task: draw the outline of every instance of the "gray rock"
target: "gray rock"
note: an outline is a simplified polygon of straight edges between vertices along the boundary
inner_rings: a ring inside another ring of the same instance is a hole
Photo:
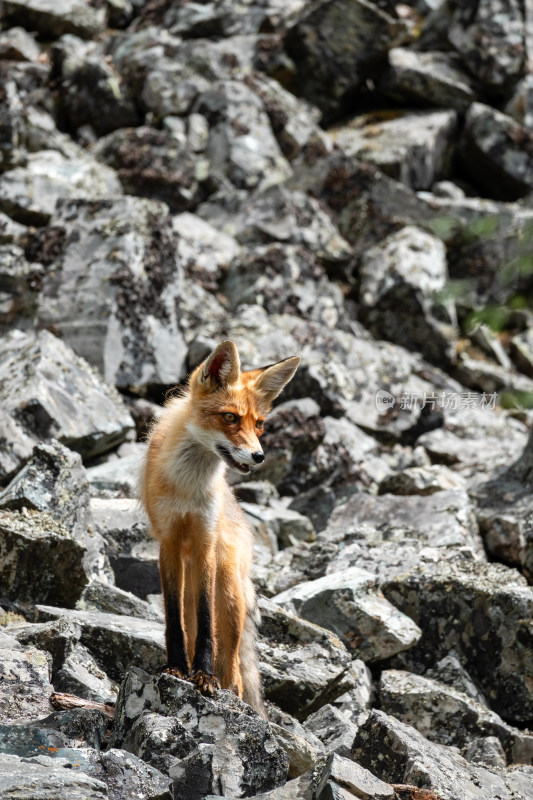
[[[307,773],[313,769],[318,760],[322,755],[322,747],[317,739],[318,748],[309,743],[308,738],[297,734],[275,723],[270,720],[271,729],[278,743],[283,749],[290,759],[287,776],[291,779],[296,778]]]
[[[313,773],[309,772],[297,778],[288,781],[282,786],[260,795],[256,795],[257,800],[310,800],[314,797],[313,790]]]
[[[121,498],[92,498],[91,503],[91,510],[96,531],[102,535],[106,541],[106,549],[115,577],[116,584],[119,588],[132,593],[143,599],[149,594],[160,592],[160,582],[158,558],[159,546],[157,542],[149,537],[148,522],[142,513],[136,500]]]
[[[357,731],[357,727],[340,710],[328,703],[306,719],[304,723],[305,729],[315,734],[322,743],[328,755],[335,753],[339,756],[350,757],[353,744]]]
[[[429,495],[439,491],[466,490],[466,483],[460,474],[454,472],[445,466],[437,464],[425,467],[416,467],[408,468],[396,473],[386,476],[379,484],[379,494],[412,495]]]
[[[369,718],[359,731],[354,746],[352,756],[359,764],[372,772],[378,777],[393,784],[409,784],[433,791],[443,800],[492,800],[496,797],[506,800],[513,798],[527,799],[529,790],[521,775],[513,770],[493,771],[478,765],[471,765],[453,750],[430,742],[414,729],[380,711],[372,711]],[[531,768],[524,767],[527,776],[531,773]]]
[[[473,682],[471,677],[459,660],[454,655],[450,654],[439,661],[432,667],[426,671],[425,676],[441,682],[451,687],[473,699],[479,704],[488,708],[488,704],[484,696],[477,686]]]
[[[110,679],[87,648],[80,643],[76,643],[69,651],[54,677],[54,686],[59,691],[89,700],[102,703],[114,704],[118,693],[118,686],[116,682]]]
[[[52,681],[56,690],[69,693],[92,701],[114,703],[118,690],[117,685],[110,681],[106,674],[99,666],[89,651],[79,642],[82,632],[81,626],[77,622],[60,618],[49,623],[24,623],[12,624],[9,629],[19,642],[26,647],[30,645],[46,651],[52,656]]]
[[[23,130],[22,113],[23,109],[22,102],[15,83],[0,65],[0,74],[4,82],[1,95],[2,105],[0,111],[0,126],[2,133],[2,143],[0,147],[0,173],[26,164],[27,156],[23,143],[22,128]]]
[[[3,420],[0,424],[4,444],[0,446],[0,480],[4,481],[15,473],[30,456],[37,440],[53,437],[85,457],[95,456],[120,443],[134,424],[118,394],[110,387],[105,385],[85,361],[77,356],[68,345],[45,330],[35,335],[14,331],[2,340],[0,362],[0,401],[3,412]]]
[[[363,494],[355,494],[344,504],[339,506],[329,520],[328,531],[347,531],[361,524],[374,526],[389,539],[395,528],[402,528],[402,536],[408,536],[434,547],[469,547],[478,559],[485,560],[482,538],[479,534],[474,508],[466,492],[459,490],[437,492],[428,496],[407,495],[403,496],[389,494],[377,497]]]
[[[475,99],[474,81],[463,68],[460,60],[455,54],[448,52],[424,52],[398,47],[390,50],[388,56],[389,68],[382,77],[380,87],[386,94],[404,102],[416,101],[454,109],[463,113]]]
[[[487,736],[485,737],[477,737],[472,740],[465,749],[464,756],[466,760],[472,763],[479,763],[486,766],[501,767],[506,767],[507,761],[503,748],[499,739],[495,736]]]
[[[368,526],[362,526],[355,534],[356,541],[348,541],[340,548],[327,567],[327,573],[332,574],[355,566],[373,574],[380,584],[384,581],[402,574],[406,571],[426,564],[435,565],[442,561],[471,560],[473,557],[472,548],[453,545],[449,547],[438,547],[426,544],[418,539],[409,538],[411,532],[399,526],[393,531],[379,531]]]
[[[474,103],[467,112],[461,149],[464,165],[470,176],[488,195],[499,199],[514,200],[530,192],[533,185],[533,162],[527,145],[531,135],[529,130],[501,112],[480,103]]]
[[[89,578],[99,577],[104,580],[113,580],[111,568],[106,556],[104,539],[93,530],[89,501],[89,486],[86,473],[79,454],[73,452],[56,441],[53,440],[35,445],[31,458],[0,495],[0,508],[20,511],[24,509],[49,513],[52,519],[66,527],[70,536],[86,550],[83,559],[84,572]]]
[[[65,769],[64,765],[32,763],[29,769],[28,760],[12,755],[0,755],[0,792],[7,797],[14,796],[23,800],[48,800],[51,796],[58,800],[100,800],[109,796],[106,787],[105,783],[74,769]]]
[[[35,40],[35,36],[29,33],[22,27],[15,26],[3,31],[0,35],[0,59],[23,61],[36,61],[41,53],[41,49]]]
[[[138,452],[105,461],[87,469],[87,476],[93,497],[102,497],[106,498],[127,499],[135,498],[137,494],[138,477],[144,452]]]
[[[188,149],[180,146],[171,133],[154,129],[148,126],[126,127],[115,131],[100,139],[92,148],[92,152],[97,159],[115,170],[126,193],[165,202],[173,213],[177,213],[194,208],[205,199],[208,193],[203,183],[207,177],[207,163],[203,168],[199,159]]]
[[[125,198],[92,203],[77,201],[63,203],[52,223],[67,230],[65,245],[44,282],[39,313],[39,323],[44,326],[53,326],[67,343],[101,372],[108,383],[142,392],[148,385],[169,385],[179,381],[184,371],[185,349],[178,329],[175,301],[181,292],[182,269],[176,257],[175,240],[167,208],[160,203],[136,198]],[[91,258],[82,255],[87,250]]]
[[[32,327],[38,301],[38,288],[41,283],[43,275],[43,265],[36,263],[31,264],[25,259],[23,249],[13,244],[0,245],[0,331],[7,331],[15,327],[24,330]]]
[[[533,328],[527,328],[526,330],[514,336],[511,341],[512,353],[514,360],[520,370],[530,377],[533,377]]]
[[[285,781],[289,759],[274,738],[267,722],[254,713],[250,708],[230,692],[217,692],[213,700],[202,696],[193,685],[166,674],[153,678],[140,670],[130,670],[122,685],[117,706],[111,745],[121,744],[129,750],[129,737],[134,725],[147,712],[169,718],[175,723],[180,723],[193,741],[195,749],[186,756],[176,756],[169,769],[175,797],[204,796],[215,791],[235,797],[248,796],[274,788]]]
[[[451,157],[451,150],[457,127],[457,116],[454,111],[425,111],[413,113],[398,112],[396,116],[380,118],[379,113],[356,117],[348,123],[329,131],[333,139],[348,156],[376,166],[386,174],[414,189],[429,189],[434,182],[447,175]]]
[[[333,752],[328,759],[321,775],[318,780],[316,796],[319,800],[344,800],[349,797],[363,798],[361,800],[394,800],[397,796],[393,787],[376,778],[371,772],[354,762]]]
[[[532,529],[533,513],[533,506],[530,489],[505,474],[478,486],[474,494],[478,508],[477,515],[480,528],[488,553],[494,558],[522,569],[529,581],[533,581],[533,533]]]
[[[173,229],[177,236],[177,250],[178,256],[185,269],[185,274],[191,278],[194,283],[211,292],[217,289],[220,280],[233,260],[239,254],[240,246],[233,236],[218,230],[200,217],[189,212],[184,212],[173,217]],[[184,323],[180,314],[180,324]]]
[[[165,662],[164,625],[151,620],[143,620],[138,618],[95,611],[69,610],[40,604],[37,608],[40,620],[64,619],[78,624],[81,628],[80,642],[88,649],[99,665],[112,680],[120,681],[123,671],[131,666],[142,666],[154,672]]]
[[[290,166],[284,157],[274,136],[268,117],[258,96],[243,83],[235,81],[221,81],[200,96],[196,109],[210,121],[209,139],[206,152],[211,173],[228,178],[233,185],[241,189],[263,189],[286,180],[291,174]]]
[[[164,614],[151,604],[141,599],[130,592],[97,580],[92,580],[84,590],[77,604],[77,608],[81,610],[94,610],[136,617],[159,622],[164,622]]]
[[[397,670],[386,670],[381,674],[379,690],[381,710],[412,726],[428,739],[441,744],[457,746],[463,748],[479,737],[494,736],[499,740],[509,763],[520,761],[531,764],[533,757],[533,736],[524,734],[508,725],[496,714],[463,693],[429,678]]]
[[[445,246],[441,240],[413,226],[407,226],[366,252],[361,260],[359,294],[362,306],[361,318],[377,338],[384,338],[421,353],[431,361],[443,363],[455,360],[456,340],[456,317],[453,303],[440,299],[448,280]],[[403,137],[395,132],[394,137],[396,141],[403,141]]]
[[[492,408],[495,398],[490,395],[460,391],[455,397],[449,394],[450,402],[456,403],[456,408],[452,408],[446,413],[443,427],[424,434],[417,440],[427,451],[433,461],[448,464],[460,469],[462,475],[470,485],[486,482],[497,467],[508,466],[524,448],[527,438],[527,431],[522,422],[505,414],[499,413]]]
[[[120,79],[109,60],[105,60],[105,55],[102,45],[96,42],[85,42],[71,34],[65,34],[54,46],[53,51],[54,61],[60,84],[59,99],[59,113],[70,130],[75,131],[84,125],[90,124],[98,136],[104,135],[117,128],[133,126],[139,123],[139,114],[128,88]]]
[[[57,201],[64,198],[84,198],[97,201],[122,194],[122,187],[114,171],[82,151],[76,158],[68,158],[55,150],[43,150],[28,155],[27,164],[5,172],[0,177],[0,209],[18,221],[32,225],[40,225],[47,224],[54,213]]]
[[[72,607],[75,603],[88,580],[84,561],[86,549],[73,538],[66,528],[48,514],[39,512],[16,512],[0,511],[0,570],[2,593],[9,598],[22,602],[50,602]]]
[[[11,722],[20,722],[41,717],[50,714],[53,710],[48,699],[54,688],[50,682],[52,660],[48,653],[27,646],[23,651],[17,650],[2,649],[2,679],[0,683],[0,707],[1,719],[4,724]]]
[[[520,4],[517,0],[481,0],[475,10],[467,9],[460,3],[450,4],[453,11],[448,36],[450,42],[460,55],[464,64],[485,90],[495,93],[503,93],[523,75],[525,54],[524,39],[524,22]]]
[[[274,601],[305,618],[334,632],[341,638],[349,649],[365,661],[379,661],[411,647],[420,639],[421,632],[411,619],[400,613],[378,592],[374,576],[360,568],[354,567],[339,573],[334,573],[289,589],[276,596]]]
[[[241,303],[256,303],[264,307],[268,313],[292,313],[302,318],[311,319],[333,329],[343,320],[344,299],[340,288],[327,278],[325,271],[314,254],[299,246],[284,246],[276,244],[247,249],[230,265],[221,288],[235,311]]]
[[[382,584],[382,589],[387,598],[419,624],[423,633],[420,643],[402,658],[410,659],[412,664],[429,666],[453,650],[486,696],[490,698],[492,708],[507,721],[525,723],[533,718],[533,700],[527,677],[532,654],[527,624],[533,601],[533,591],[517,571],[495,564],[485,564],[473,561],[456,560],[436,565],[425,565],[419,570],[415,568]]]
[[[65,33],[71,33],[79,35],[85,38],[90,38],[102,32],[105,28],[107,15],[105,6],[100,8],[94,8],[78,0],[8,0],[3,7],[4,20],[12,25],[21,25],[27,29],[37,31],[42,35],[49,38],[56,38]]]
[[[394,19],[376,6],[362,1],[329,0],[325,2],[317,2],[305,7],[296,24],[289,29],[285,45],[297,68],[296,85],[298,92],[319,107],[327,118],[341,115],[349,98],[362,85],[365,73],[370,64],[380,60],[392,46],[400,44],[405,35],[405,28],[398,19]]]
[[[295,191],[282,184],[253,194],[251,203],[248,196],[235,203],[214,200],[203,205],[198,211],[201,217],[222,231],[235,237],[239,243],[244,244],[279,242],[283,244],[302,245],[313,253],[325,265],[340,269],[352,256],[352,248],[339,232],[332,217],[326,208],[314,198],[301,191]]]
[[[367,719],[369,711],[374,704],[375,698],[375,694],[371,672],[362,660],[357,659],[352,662],[352,672],[356,683],[355,687],[339,697],[334,703],[334,707],[341,711],[346,718],[358,727]]]
[[[301,720],[326,703],[331,702],[355,685],[355,680],[351,672],[351,657],[339,638],[329,631],[294,615],[270,601],[261,598],[258,603],[261,614],[258,646],[260,669],[266,699],[276,704],[281,709]]]
[[[285,508],[281,505],[259,506],[255,504],[240,502],[242,507],[257,536],[267,540],[275,540],[281,549],[300,541],[313,541],[315,537],[314,528],[310,520],[298,512]]]
[[[533,127],[533,79],[531,74],[526,74],[524,78],[516,85],[513,95],[504,108],[505,113],[514,119],[520,124],[527,128]]]
[[[132,754],[117,748],[112,748],[101,754],[101,767],[104,773],[103,779],[106,784],[111,800],[123,800],[129,797],[134,797],[140,800],[172,800],[171,782],[168,777],[163,774]]]
[[[273,131],[285,157],[290,161],[297,157],[303,149],[321,142],[328,147],[328,142],[324,133],[318,125],[320,113],[316,107],[293,95],[281,86],[277,80],[273,80],[260,73],[256,73],[251,76],[248,81],[262,101],[271,123]]]

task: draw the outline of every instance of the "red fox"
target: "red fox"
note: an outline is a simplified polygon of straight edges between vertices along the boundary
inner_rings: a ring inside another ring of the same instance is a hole
[[[211,694],[219,687],[230,689],[259,712],[263,714],[261,685],[255,650],[255,593],[249,576],[252,554],[252,533],[226,479],[226,467],[244,475],[265,459],[259,440],[266,416],[274,400],[294,375],[301,358],[295,356],[262,368],[242,372],[237,348],[232,341],[223,341],[191,374],[187,390],[167,403],[163,414],[152,430],[141,482],[141,497],[149,518],[153,535],[160,541],[160,572],[165,607],[167,663],[166,671],[195,683],[203,693]]]

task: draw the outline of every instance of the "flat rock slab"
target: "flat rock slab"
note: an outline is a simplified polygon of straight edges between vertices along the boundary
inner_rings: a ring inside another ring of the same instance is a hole
[[[413,728],[380,711],[372,711],[367,721],[359,730],[352,753],[352,758],[382,780],[394,784],[409,784],[433,791],[443,800],[528,800],[530,791],[533,768],[524,766],[520,771],[508,770],[491,771],[481,766],[470,764],[454,750],[430,742]]]
[[[0,755],[0,794],[5,797],[15,797],[19,800],[48,800],[52,797],[56,800],[100,800],[109,797],[105,783],[73,769],[65,769],[64,765],[44,765],[40,763],[30,762],[26,759],[11,755]]]
[[[92,457],[120,443],[134,424],[119,395],[102,381],[84,360],[78,357],[69,346],[47,331],[42,331],[36,335],[14,331],[0,341],[0,403],[2,410],[0,429],[0,481],[4,481],[16,472],[31,455],[35,441],[53,437],[85,457]]]
[[[175,385],[184,375],[185,348],[176,320],[176,299],[182,294],[182,267],[177,258],[176,240],[167,206],[153,200],[127,197],[91,202],[76,200],[63,202],[53,219],[53,225],[65,231],[64,244],[44,282],[38,316],[41,325],[54,327],[65,341],[81,356],[98,369],[108,383],[124,389],[140,390],[150,385]]]
[[[529,724],[533,721],[533,690],[530,679],[533,660],[533,644],[530,627],[533,610],[533,588],[527,586],[523,577],[516,571],[499,565],[457,560],[450,562],[415,568],[382,584],[383,591],[387,598],[419,625],[423,633],[420,643],[403,657],[415,664],[430,666],[453,650],[486,696],[490,698],[492,708],[507,721]]]
[[[420,52],[410,49],[400,47],[391,49],[388,54],[389,66],[382,79],[380,88],[387,94],[397,99],[422,101],[436,106],[452,108],[458,111],[465,111],[475,98],[474,81],[464,69],[459,58],[454,53],[444,52]]]
[[[122,194],[122,187],[115,172],[109,167],[100,163],[82,150],[75,156],[69,158],[63,155],[59,151],[50,149],[28,154],[27,164],[8,171],[0,177],[0,208],[15,219],[25,224],[36,225],[47,224],[55,211],[57,202],[65,198],[83,198],[98,201],[104,198],[115,197]]]
[[[7,0],[3,7],[3,13],[6,20],[11,24],[24,26],[28,30],[37,31],[45,37],[57,38],[66,33],[73,33],[85,38],[91,38],[102,32],[106,26],[107,16],[107,10],[105,6],[98,8],[93,7],[81,0]]]
[[[479,533],[474,507],[466,492],[461,490],[437,492],[428,496],[407,495],[403,496],[389,494],[376,496],[356,494],[334,511],[329,521],[328,528],[329,533],[341,531],[349,532],[358,526],[364,524],[374,527],[383,534],[383,538],[393,538],[395,529],[401,528],[404,536],[418,539],[421,544],[442,548],[458,547],[469,547],[479,560],[485,560],[482,538]]]
[[[285,782],[289,758],[277,742],[268,724],[232,693],[217,691],[212,699],[205,697],[190,683],[179,680],[165,673],[155,678],[139,669],[131,669],[123,682],[117,704],[112,739],[112,746],[119,744],[136,752],[135,728],[147,714],[164,718],[183,729],[185,740],[188,744],[170,765],[169,771],[174,780],[174,790],[179,797],[197,797],[213,792],[215,785],[221,794],[235,797],[250,796],[276,787]]]
[[[19,513],[0,510],[0,580],[3,595],[20,602],[56,602],[71,608],[79,598],[89,579],[84,564],[85,548],[73,538],[66,528],[46,513],[34,512]]]
[[[355,681],[351,673],[351,655],[338,637],[326,629],[294,615],[271,601],[259,598],[259,607],[261,614],[258,647],[261,675],[266,699],[270,700],[283,710],[302,720],[325,703],[331,702],[355,685]]]
[[[165,660],[164,625],[155,621],[94,611],[70,610],[44,605],[37,606],[40,620],[65,619],[79,624],[82,630],[80,641],[91,653],[97,662],[113,680],[120,681],[124,670],[133,665],[140,666],[155,672],[160,669]]]
[[[274,601],[311,621],[336,633],[351,651],[364,660],[375,661],[390,657],[413,646],[420,639],[421,632],[417,625],[408,617],[401,613],[378,592],[374,575],[357,567],[353,567],[340,573],[335,573],[296,586],[276,596]]]
[[[2,649],[2,654],[0,672],[0,717],[3,723],[16,722],[47,716],[53,710],[48,698],[54,689],[50,682],[52,660],[49,654],[37,649],[27,647],[23,650]]]

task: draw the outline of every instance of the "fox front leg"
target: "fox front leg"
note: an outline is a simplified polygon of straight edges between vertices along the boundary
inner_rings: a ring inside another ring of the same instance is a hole
[[[183,580],[183,565],[181,559],[162,543],[160,554],[160,574],[164,599],[165,617],[165,634],[167,657],[167,665],[164,671],[182,679],[186,679],[189,673],[189,669],[186,652],[185,639],[182,622]]]
[[[199,563],[199,573],[195,576],[199,585],[197,616],[197,630],[192,667],[189,678],[205,694],[212,695],[216,689],[220,688],[219,679],[214,675],[215,647],[213,625],[213,609],[215,573],[213,555],[209,554],[207,558]]]

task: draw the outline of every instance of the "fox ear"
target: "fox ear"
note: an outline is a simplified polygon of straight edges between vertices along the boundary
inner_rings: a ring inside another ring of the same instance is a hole
[[[255,390],[263,395],[266,401],[270,403],[279,395],[286,384],[291,380],[295,373],[301,360],[299,356],[293,356],[272,365],[265,367],[256,382],[255,386]]]
[[[231,340],[227,340],[219,344],[207,359],[203,363],[199,369],[199,381],[207,389],[212,391],[218,388],[225,387],[237,382],[240,374],[240,361],[236,345]]]

